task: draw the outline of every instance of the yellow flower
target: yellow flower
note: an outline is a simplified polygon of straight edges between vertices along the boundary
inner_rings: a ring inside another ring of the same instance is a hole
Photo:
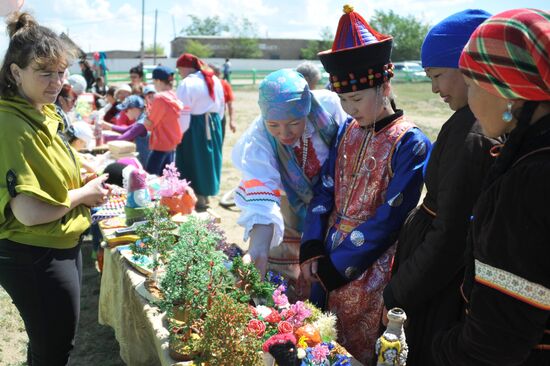
[[[297,345],[301,348],[306,349],[308,348],[307,342],[305,342],[309,339],[305,336],[301,336],[298,341]]]

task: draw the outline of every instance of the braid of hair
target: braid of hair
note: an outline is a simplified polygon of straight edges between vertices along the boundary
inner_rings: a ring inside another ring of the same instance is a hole
[[[529,128],[531,119],[535,110],[539,103],[536,101],[526,101],[521,109],[516,127],[511,132],[506,142],[502,148],[499,155],[491,167],[487,175],[484,186],[486,188],[500,176],[505,173],[514,162],[516,160],[518,151],[522,144],[525,133]]]

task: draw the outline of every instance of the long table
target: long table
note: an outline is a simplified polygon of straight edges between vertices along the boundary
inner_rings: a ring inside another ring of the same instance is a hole
[[[169,341],[169,334],[164,316],[157,307],[151,304],[135,290],[145,282],[145,276],[132,268],[116,249],[104,248],[104,260],[99,303],[98,319],[100,324],[107,325],[114,329],[116,338],[120,346],[120,355],[123,361],[129,366],[153,366],[192,365],[192,363],[176,362],[169,355],[168,347]]]
[[[121,254],[117,248],[104,247],[103,267],[99,300],[98,319],[99,323],[113,328],[120,347],[120,356],[125,363],[130,366],[192,366],[194,362],[177,362],[169,356],[169,336],[168,325],[164,315],[157,307],[149,302],[142,294],[146,292],[143,285],[147,277],[134,269]],[[102,230],[104,237],[113,235],[114,229]],[[352,359],[352,366],[362,366],[357,360]],[[274,364],[266,359],[266,365],[272,366]]]

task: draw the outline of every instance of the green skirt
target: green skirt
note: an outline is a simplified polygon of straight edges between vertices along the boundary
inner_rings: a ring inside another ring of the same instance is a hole
[[[185,132],[181,142],[176,149],[176,165],[180,172],[182,177],[191,182],[191,186],[197,195],[210,196],[217,195],[219,190],[222,162],[222,128],[220,116],[216,113],[209,113],[210,118],[206,122],[207,114],[199,115],[192,115],[189,129]]]

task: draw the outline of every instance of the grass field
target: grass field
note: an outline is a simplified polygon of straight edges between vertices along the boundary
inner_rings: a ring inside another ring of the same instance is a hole
[[[71,364],[81,366],[113,366],[124,365],[118,355],[118,344],[111,329],[97,324],[97,308],[100,278],[90,258],[90,246],[83,247],[84,269],[80,327]],[[430,84],[424,82],[416,84],[394,84],[394,92],[398,108],[404,109],[407,116],[419,126],[433,142],[442,124],[452,113],[437,95],[431,93]],[[230,157],[231,149],[241,134],[260,112],[257,103],[257,91],[255,87],[243,87],[235,91],[236,100],[234,104],[237,129],[237,133],[233,134],[228,130],[224,147],[224,157],[222,171],[221,194],[232,189],[239,183],[240,175],[232,166]],[[25,365],[26,345],[26,335],[21,319],[6,293],[0,287],[0,328],[2,332],[0,339],[0,365]],[[222,225],[230,242],[234,242],[246,247],[242,240],[242,229],[236,225],[238,210],[226,210],[220,207],[215,198],[212,207],[222,218]]]

